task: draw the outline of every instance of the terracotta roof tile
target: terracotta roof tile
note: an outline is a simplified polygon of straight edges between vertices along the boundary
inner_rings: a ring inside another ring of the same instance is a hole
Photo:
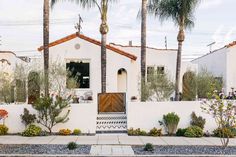
[[[60,39],[53,42],[49,43],[49,47],[52,47],[68,41],[73,39],[77,37],[78,37],[89,42],[99,46],[101,46],[101,42],[97,40],[91,38],[81,34],[75,33]],[[129,53],[114,47],[109,45],[106,45],[106,48],[119,54],[127,57],[133,60],[136,60],[137,58],[137,57]],[[42,45],[39,49],[38,47],[38,51],[42,51],[44,48]]]
[[[236,41],[233,41],[233,42],[225,46],[228,48],[236,45]]]

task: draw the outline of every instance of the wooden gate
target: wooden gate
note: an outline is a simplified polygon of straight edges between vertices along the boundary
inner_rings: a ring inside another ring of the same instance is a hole
[[[125,106],[126,98],[125,93],[101,93],[99,94],[98,95],[98,110],[99,114],[101,112],[125,112]]]

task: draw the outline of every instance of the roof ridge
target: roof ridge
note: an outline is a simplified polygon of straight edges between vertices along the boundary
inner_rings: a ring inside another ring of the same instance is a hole
[[[53,42],[49,43],[49,48],[60,44],[66,42],[75,38],[78,37],[81,39],[85,40],[96,45],[100,46],[101,44],[101,42],[97,40],[93,39],[82,34],[76,33],[69,35],[63,38],[57,40]],[[133,60],[136,60],[137,58],[136,56],[124,51],[117,48],[109,45],[107,43],[106,48],[119,54],[127,57]],[[42,46],[38,48],[38,51],[41,51],[45,48]]]
[[[113,45],[123,47],[135,47],[139,48],[142,46],[135,45],[129,46],[131,45],[125,45],[113,43],[110,43],[110,45]],[[146,48],[151,49],[158,50],[162,50],[165,51],[163,50],[177,51],[177,49],[166,49],[162,48],[164,49],[157,48],[146,46]]]

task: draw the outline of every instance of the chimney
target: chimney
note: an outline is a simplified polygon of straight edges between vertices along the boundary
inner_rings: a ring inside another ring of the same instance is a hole
[[[132,46],[132,41],[133,40],[129,41],[129,46]]]

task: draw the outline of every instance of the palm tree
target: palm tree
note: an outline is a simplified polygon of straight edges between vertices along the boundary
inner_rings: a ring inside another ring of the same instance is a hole
[[[49,42],[49,0],[44,0],[43,17],[43,38],[44,54],[44,79],[45,89],[44,93],[45,91],[45,96],[48,96],[49,94],[49,80],[48,76],[49,64],[49,46],[48,48]]]
[[[178,101],[180,96],[179,94],[180,74],[181,65],[182,47],[183,43],[185,39],[185,32],[183,32],[187,29],[191,29],[194,25],[194,13],[196,8],[200,1],[201,0],[151,0],[152,2],[150,6],[149,7],[150,12],[156,16],[158,16],[162,22],[163,21],[168,19],[172,19],[175,24],[179,27],[179,30],[177,38],[178,44],[177,60],[176,69],[176,73],[175,92],[175,100]]]
[[[141,17],[141,86],[145,86],[146,80],[146,23],[147,19],[146,21],[147,15],[147,0],[142,0],[142,4]],[[143,98],[142,89],[141,91],[141,101],[144,101],[144,96]],[[140,88],[143,89],[143,87]]]
[[[71,0],[69,1],[73,1],[80,5],[84,8],[91,8],[96,6],[99,10],[99,11],[101,18],[100,30],[101,36],[101,89],[102,93],[106,93],[106,44],[107,34],[109,30],[109,28],[107,22],[107,15],[109,3],[117,1],[115,0],[100,0],[100,4],[98,0]],[[53,5],[60,0],[52,0],[52,5]]]

